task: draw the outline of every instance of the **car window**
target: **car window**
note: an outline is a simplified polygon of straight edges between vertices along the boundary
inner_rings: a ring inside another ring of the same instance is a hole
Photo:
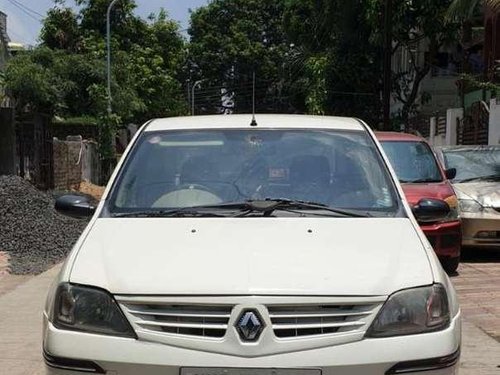
[[[382,145],[400,181],[405,183],[432,182],[442,182],[443,178],[435,157],[431,149],[425,142],[397,141],[383,141]]]
[[[500,148],[490,147],[492,148],[468,148],[449,150],[443,150],[444,160],[447,168],[456,168],[457,174],[454,180],[456,182],[473,179],[487,178],[491,177],[500,176]]]
[[[168,131],[144,133],[138,141],[124,167],[121,176],[112,193],[111,209],[115,211],[142,208],[169,208],[188,207],[260,199],[287,199],[321,203],[332,207],[393,212],[397,206],[393,186],[373,141],[365,132],[358,131],[290,130],[252,130],[222,130]]]

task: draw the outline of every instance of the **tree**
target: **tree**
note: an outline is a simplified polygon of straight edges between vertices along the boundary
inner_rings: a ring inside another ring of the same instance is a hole
[[[203,87],[210,87],[197,93],[197,101],[208,112],[222,112],[222,89],[235,94],[235,112],[250,112],[252,107],[252,83],[254,71],[256,76],[257,98],[257,108],[261,111],[275,111],[284,105],[282,87],[284,68],[284,56],[288,49],[282,26],[283,1],[251,0],[214,0],[206,6],[199,8],[191,14],[190,38],[187,78],[191,75],[191,82],[204,78]]]
[[[9,61],[6,67],[5,74],[5,87],[10,96],[15,100],[17,111],[27,107],[34,110],[46,113],[54,113],[61,105],[64,94],[64,88],[68,84],[47,66],[53,64],[56,57],[52,50],[45,48],[41,48],[31,52],[21,52]]]
[[[76,52],[81,48],[82,37],[78,22],[77,15],[72,8],[66,7],[64,1],[58,1],[54,4],[57,5],[48,11],[44,21],[40,35],[41,43],[45,46],[54,49],[59,49]]]
[[[310,113],[358,116],[372,123],[378,123],[380,116],[379,92],[380,88],[380,52],[378,46],[370,41],[372,30],[371,26],[367,21],[367,0],[356,0],[347,2],[339,0],[287,0],[284,18],[285,30],[294,47],[291,63],[294,73],[290,80],[299,82],[296,88],[304,96],[306,111]]]
[[[80,8],[78,15],[62,0],[57,0],[54,7],[47,12],[40,36],[41,46],[14,58],[9,65],[6,79],[8,86],[21,105],[40,108],[61,117],[102,116],[106,111],[105,20],[103,16],[110,1],[104,0],[74,0]],[[112,72],[113,109],[122,121],[141,122],[149,118],[183,113],[186,108],[178,77],[183,64],[185,43],[179,32],[179,25],[168,18],[168,14],[163,11],[145,21],[134,15],[135,2],[131,0],[121,0],[112,14],[113,29],[112,38],[113,57]],[[27,81],[33,75],[34,81]]]
[[[184,63],[185,53],[185,42],[179,32],[179,25],[168,18],[168,14],[163,11],[144,20],[134,14],[135,0],[121,0],[111,14],[112,28],[112,81],[113,115],[107,115],[105,16],[110,0],[74,0],[80,8],[77,14],[62,0],[56,0],[53,8],[48,11],[40,35],[41,45],[33,50],[22,53],[12,59],[8,64],[5,77],[7,89],[16,100],[18,110],[34,110],[64,118],[79,117],[94,117],[99,125],[101,153],[105,172],[110,172],[113,165],[113,143],[116,127],[123,122],[141,123],[150,118],[184,114],[187,108],[178,78]]]
[[[429,73],[437,58],[437,55],[441,48],[457,41],[457,33],[458,25],[453,22],[447,22],[447,13],[452,0],[414,0],[410,2],[404,1],[394,3],[392,17],[393,39],[393,55],[402,49],[409,55],[407,68],[393,73],[393,94],[396,100],[402,104],[400,116],[403,124],[408,125],[410,116],[418,110],[419,100],[424,100],[427,95],[421,95],[420,89],[422,81]],[[381,15],[383,10],[381,2],[377,0],[370,0],[371,7],[369,14],[369,19],[374,31],[373,36],[374,42],[382,45],[383,30],[379,28]],[[427,51],[424,56],[422,46],[426,46]]]
[[[447,13],[449,19],[456,20],[461,22],[466,21],[473,16],[475,11],[480,4],[483,4],[491,8],[495,11],[500,10],[500,0],[453,0],[450,5],[448,9],[448,15]]]

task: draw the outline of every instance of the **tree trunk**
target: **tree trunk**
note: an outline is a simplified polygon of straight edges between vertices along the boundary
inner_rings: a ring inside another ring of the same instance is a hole
[[[428,63],[426,63],[424,69],[417,69],[411,92],[403,106],[401,115],[405,131],[407,132],[409,129],[409,122],[410,112],[414,106],[417,99],[420,88],[421,81],[427,76],[432,66]]]

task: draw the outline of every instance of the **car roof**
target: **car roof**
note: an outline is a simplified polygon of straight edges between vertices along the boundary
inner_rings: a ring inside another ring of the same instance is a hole
[[[197,129],[234,129],[265,128],[295,128],[300,129],[315,128],[341,130],[366,131],[361,121],[354,118],[323,116],[295,115],[261,114],[256,114],[257,127],[251,127],[252,118],[252,114],[242,114],[240,115],[221,115],[199,116],[190,116],[155,119],[148,123],[144,131],[148,132],[170,130]]]
[[[395,141],[418,142],[425,142],[427,141],[423,138],[412,134],[396,132],[375,132],[376,137],[380,141],[392,141],[397,142]]]

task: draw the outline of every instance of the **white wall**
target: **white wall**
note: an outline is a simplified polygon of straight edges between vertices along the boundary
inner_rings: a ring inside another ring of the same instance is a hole
[[[437,134],[437,118],[433,116],[430,120],[430,130],[429,143],[433,146],[441,146],[445,145],[445,135],[441,134]]]
[[[489,132],[488,141],[488,145],[500,145],[500,105],[496,99],[491,99],[490,104]]]
[[[458,130],[458,126],[461,119],[463,119],[463,115],[464,113],[463,108],[452,108],[447,110],[446,130],[445,145],[457,145],[458,136],[457,138]]]

